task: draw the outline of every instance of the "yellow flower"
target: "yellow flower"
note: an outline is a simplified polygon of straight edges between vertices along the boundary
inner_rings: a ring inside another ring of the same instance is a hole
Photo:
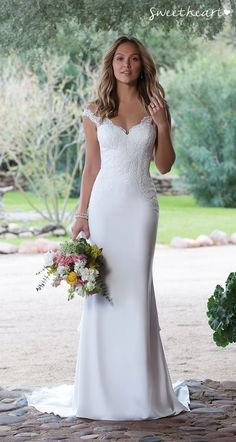
[[[89,268],[94,269],[96,269],[96,265],[92,263],[90,265],[89,263]]]
[[[91,248],[91,254],[93,259],[96,259],[101,253],[101,251],[97,245],[92,245]]]
[[[50,274],[56,272],[56,268],[54,267],[50,267],[48,270],[48,274]]]
[[[68,275],[66,279],[66,282],[71,285],[75,285],[77,282],[77,274],[75,272],[71,271]]]

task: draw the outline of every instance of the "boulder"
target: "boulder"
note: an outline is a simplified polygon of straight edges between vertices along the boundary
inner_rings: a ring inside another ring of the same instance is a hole
[[[214,245],[224,245],[228,244],[227,234],[223,231],[219,230],[214,230],[209,236],[213,241]]]
[[[33,235],[33,233],[29,231],[27,231],[19,233],[19,237],[32,237]]]
[[[61,228],[57,228],[59,229],[55,229],[52,233],[54,234],[52,235],[59,236],[65,236],[66,234],[65,230]]]
[[[200,247],[201,246],[210,246],[214,245],[214,242],[213,241],[209,236],[205,235],[201,234],[203,235],[199,235],[196,239],[196,240]]]
[[[34,241],[23,241],[19,247],[19,252],[22,253],[43,253],[47,252],[51,250],[55,251],[59,249],[59,243],[55,241],[48,240],[43,238],[39,238]]]
[[[199,243],[194,239],[190,238],[184,238],[184,239],[186,242],[188,248],[197,247],[199,247]]]
[[[188,246],[187,247],[187,242],[184,238],[176,236],[177,237],[173,237],[170,243],[170,246],[176,248],[187,248]]]
[[[28,253],[30,254],[39,253],[38,250],[38,246],[32,241],[23,241],[19,246],[19,253]]]
[[[231,243],[236,245],[236,232],[232,234],[230,238],[230,243]]]
[[[0,254],[6,254],[17,253],[18,251],[18,246],[12,244],[1,242],[0,243]]]
[[[48,250],[57,251],[59,248],[59,242],[46,239],[42,238],[38,238],[40,239],[35,240],[35,245],[36,245],[38,249],[38,253],[44,253],[50,251]]]
[[[199,243],[195,240],[191,238],[184,237],[180,237],[176,236],[171,240],[170,245],[171,247],[180,248],[186,248],[199,247]]]
[[[8,232],[4,234],[3,233],[4,238],[9,239],[14,239],[18,237],[19,236],[15,233],[12,233]]]
[[[14,223],[9,223],[8,228],[8,232],[12,233],[17,234],[20,232],[20,226],[18,224]]]

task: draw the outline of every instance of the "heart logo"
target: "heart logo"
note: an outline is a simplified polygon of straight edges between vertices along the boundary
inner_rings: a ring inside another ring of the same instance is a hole
[[[224,13],[226,16],[230,14],[231,12],[232,11],[228,9],[224,9]]]

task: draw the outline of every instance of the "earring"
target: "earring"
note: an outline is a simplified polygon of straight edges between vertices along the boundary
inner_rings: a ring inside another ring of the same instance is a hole
[[[144,77],[142,72],[140,77],[141,81]]]

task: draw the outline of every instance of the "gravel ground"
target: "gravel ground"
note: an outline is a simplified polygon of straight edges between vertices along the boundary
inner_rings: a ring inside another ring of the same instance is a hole
[[[67,302],[66,286],[55,288],[49,286],[40,292],[36,292],[35,287],[39,279],[35,274],[42,266],[42,255],[15,255],[0,255],[0,346],[1,350],[0,359],[1,387],[25,387],[48,386],[58,383],[73,383],[79,334],[77,331],[83,307],[83,299],[79,297]],[[213,379],[220,381],[227,379],[235,379],[236,372],[235,357],[235,344],[222,349],[216,346],[212,339],[212,331],[207,323],[206,310],[207,299],[214,291],[216,284],[224,284],[229,273],[235,270],[236,247],[232,245],[226,246],[203,247],[192,249],[174,249],[167,246],[163,247],[157,245],[153,265],[153,271],[162,340],[172,380],[185,379]]]

